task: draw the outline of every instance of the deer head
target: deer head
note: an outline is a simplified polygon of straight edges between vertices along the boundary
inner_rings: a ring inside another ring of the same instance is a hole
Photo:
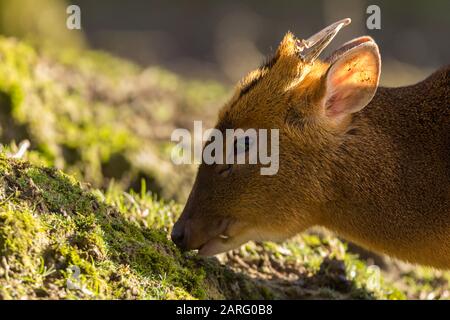
[[[329,159],[333,149],[338,147],[341,139],[351,127],[352,114],[364,108],[371,100],[377,89],[380,71],[380,58],[377,45],[370,37],[357,38],[345,44],[325,61],[318,61],[318,56],[342,27],[350,23],[350,19],[344,19],[331,25],[306,40],[299,40],[291,33],[286,34],[273,57],[261,67],[249,73],[239,84],[233,97],[221,110],[216,128],[222,131],[229,129],[279,129],[279,169],[276,175],[260,175],[260,164],[201,164],[192,190],[181,216],[173,227],[172,238],[177,245],[185,249],[198,249],[201,255],[212,255],[232,249],[250,240],[266,240],[281,241],[313,225],[321,224],[323,203],[333,198],[332,178]],[[251,140],[236,141],[245,145],[244,153],[250,148]]]

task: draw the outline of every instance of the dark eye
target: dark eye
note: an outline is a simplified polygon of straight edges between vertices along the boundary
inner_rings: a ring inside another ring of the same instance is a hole
[[[239,138],[236,139],[234,143],[234,153],[237,154],[241,153],[242,152],[248,152],[249,149],[251,144],[251,140],[250,137],[246,136],[245,137]]]

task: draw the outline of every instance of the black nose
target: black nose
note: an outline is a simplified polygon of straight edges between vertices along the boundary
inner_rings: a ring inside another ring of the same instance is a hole
[[[185,234],[184,233],[184,224],[178,223],[177,221],[174,226],[171,234],[171,238],[174,243],[180,248],[184,249],[185,246],[184,241]]]

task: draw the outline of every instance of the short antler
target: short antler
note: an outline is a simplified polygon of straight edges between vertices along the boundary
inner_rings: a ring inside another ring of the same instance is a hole
[[[307,63],[313,63],[314,61],[332,40],[334,38],[341,28],[351,23],[351,18],[347,18],[334,23],[315,34],[306,40],[297,40],[298,50],[298,54],[301,60]]]

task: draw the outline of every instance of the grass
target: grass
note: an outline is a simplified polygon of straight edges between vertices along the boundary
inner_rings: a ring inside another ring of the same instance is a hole
[[[181,210],[178,204],[157,199],[142,186],[140,193],[125,193],[112,184],[105,193],[82,184],[74,178],[54,169],[7,158],[3,154],[0,158],[0,285],[0,297],[4,299],[189,299],[267,299],[290,298],[373,299],[404,299],[409,292],[400,290],[391,282],[385,281],[382,274],[373,279],[375,270],[346,250],[346,245],[335,237],[306,234],[294,238],[282,244],[268,243],[249,243],[238,249],[215,258],[199,258],[193,253],[181,253],[168,238],[171,226]],[[437,298],[436,289],[436,275],[432,273],[419,285],[414,275],[408,274],[410,292],[412,287],[429,295],[424,298]]]
[[[0,269],[0,297],[4,299],[42,298],[97,299],[167,299],[228,298],[228,286],[245,286],[245,290],[238,293],[241,298],[263,297],[261,285],[229,270],[213,259],[200,259],[189,253],[181,253],[168,239],[167,232],[180,208],[176,204],[159,201],[144,191],[140,195],[120,193],[112,187],[105,195],[97,190],[87,190],[73,178],[51,168],[34,166],[27,163],[0,157],[0,255],[2,259]],[[215,278],[212,282],[206,272],[214,269]],[[213,284],[220,283],[220,287]]]

